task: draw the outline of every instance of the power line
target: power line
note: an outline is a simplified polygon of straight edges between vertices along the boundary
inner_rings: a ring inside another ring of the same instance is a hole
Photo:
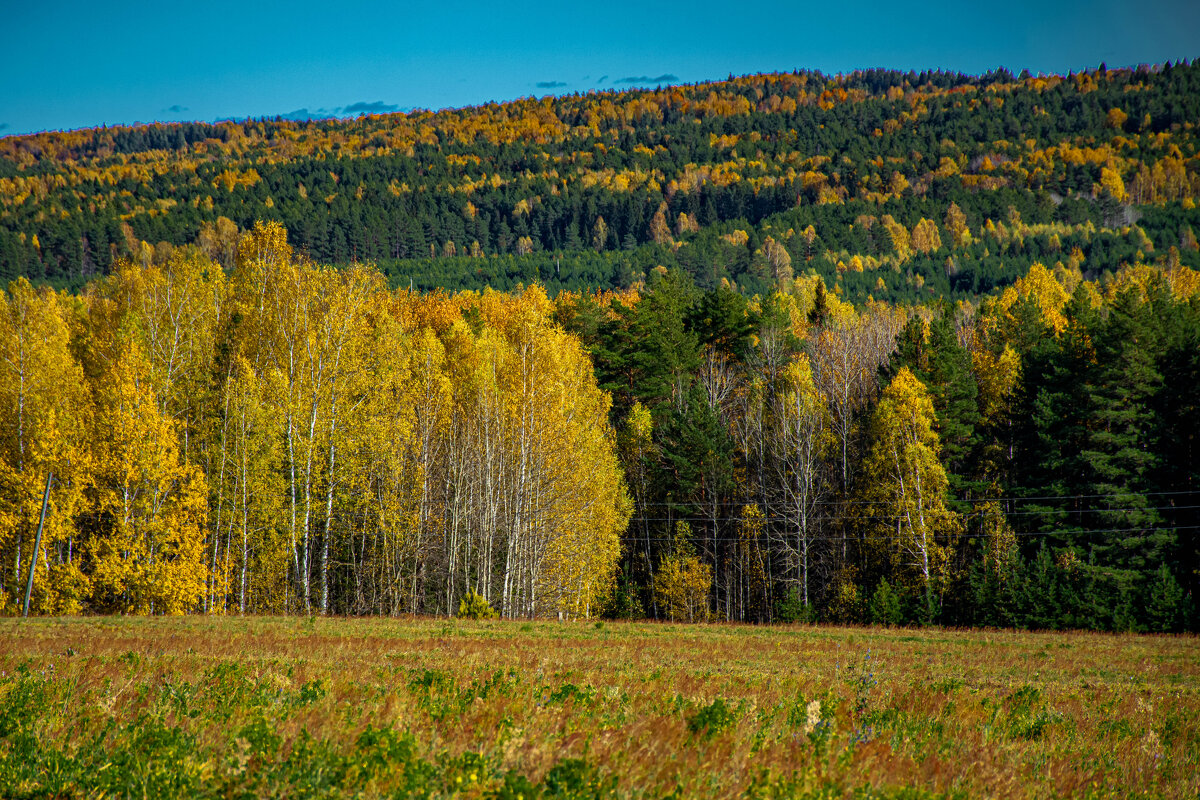
[[[1075,535],[1080,536],[1129,532],[1166,533],[1190,530],[1200,530],[1200,525],[1191,525],[1168,528],[1131,528],[1083,529],[1046,531],[1013,532],[1012,535],[1018,537],[1039,537]],[[848,535],[831,536],[820,534],[807,537],[809,542],[824,541],[860,541],[863,537]],[[622,541],[638,543],[649,541],[658,542],[674,542],[676,537],[648,537],[633,535],[621,536]],[[728,536],[715,537],[701,535],[694,537],[700,543],[713,541],[728,542],[744,541],[742,537]],[[873,541],[889,538],[880,536],[865,537]],[[769,538],[779,538],[777,535]]]
[[[1134,507],[1118,508],[1058,509],[1039,511],[1003,512],[1005,517],[1023,516],[1056,515],[1108,514],[1162,511],[1176,511],[1200,509],[1200,505],[1181,506]],[[757,520],[768,522],[794,523],[798,515],[788,515],[736,516],[722,515],[718,519],[723,522],[735,522]],[[701,514],[691,514],[671,517],[635,517],[636,521],[649,522],[660,522],[683,521],[694,519],[707,521],[712,519]],[[853,518],[857,521],[888,521],[897,519],[898,514],[857,515]]]
[[[952,499],[953,503],[984,503],[995,502],[999,503],[1049,501],[1065,501],[1135,496],[1150,497],[1189,495],[1200,495],[1200,489],[1153,492],[1140,492],[1136,491],[1078,495],[980,497],[963,499]],[[727,500],[714,503],[685,501],[671,502],[650,502],[642,503],[642,507],[710,507],[714,505],[723,507],[734,506],[757,505],[758,500]],[[811,504],[816,505],[849,506],[854,505],[878,505],[888,501],[860,500],[817,500]]]

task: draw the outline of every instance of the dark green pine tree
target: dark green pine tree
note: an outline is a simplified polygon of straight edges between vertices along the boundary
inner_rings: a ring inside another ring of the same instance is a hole
[[[677,406],[684,398],[700,360],[698,338],[685,324],[696,299],[696,291],[690,277],[676,269],[652,281],[650,290],[636,305],[629,331],[629,363],[634,396],[658,415],[674,400]]]
[[[1167,557],[1181,583],[1184,593],[1194,601],[1200,598],[1200,390],[1200,303],[1176,301],[1167,294],[1156,292],[1152,296],[1154,318],[1163,322],[1164,353],[1160,363],[1163,384],[1156,401],[1156,425],[1152,448],[1158,455],[1157,468],[1152,480],[1157,491],[1167,493],[1157,495],[1155,505],[1161,508],[1164,524],[1179,533],[1175,552]]]
[[[1149,584],[1145,609],[1145,626],[1148,630],[1156,632],[1177,632],[1184,629],[1186,621],[1186,605],[1184,592],[1165,563],[1160,566],[1158,571],[1148,576]]]
[[[717,410],[711,407],[703,387],[697,382],[693,382],[682,405],[671,407],[664,423],[656,430],[661,458],[655,484],[659,489],[664,517],[687,516],[704,520],[697,531],[702,551],[719,574],[724,557],[731,548],[725,545],[722,527],[728,511],[728,502],[735,485],[736,452],[734,443]]]
[[[1159,456],[1151,446],[1155,425],[1154,404],[1163,379],[1157,368],[1162,339],[1150,302],[1145,301],[1136,287],[1119,292],[1108,308],[1108,315],[1094,326],[1095,367],[1084,385],[1089,422],[1079,455],[1087,476],[1083,486],[1092,513],[1086,517],[1094,529],[1112,531],[1108,534],[1095,533],[1090,549],[1098,565],[1144,571],[1154,570],[1173,549],[1175,534],[1163,528],[1151,482]]]
[[[927,373],[928,365],[926,338],[926,324],[920,316],[914,315],[908,319],[905,325],[897,335],[895,349],[885,364],[880,367],[881,384],[886,385],[904,367],[908,367],[917,377],[922,378]]]
[[[1066,532],[1085,528],[1085,507],[1080,496],[1087,493],[1089,471],[1081,455],[1088,428],[1087,397],[1083,387],[1091,380],[1096,361],[1091,332],[1098,323],[1098,313],[1085,292],[1079,288],[1063,310],[1069,322],[1058,338],[1043,338],[1025,356],[1020,405],[1029,413],[1019,420],[1015,437],[1014,480],[1016,497],[1030,498],[1020,504],[1022,527],[1046,534],[1045,544],[1058,548],[1081,544],[1075,535]]]
[[[936,415],[936,427],[942,451],[941,459],[947,470],[952,492],[959,498],[979,488],[970,469],[971,455],[977,441],[976,430],[979,424],[978,385],[971,369],[970,354],[959,344],[953,325],[951,311],[948,309],[931,323],[929,334],[927,378],[922,376],[931,391]]]
[[[613,417],[619,420],[637,400],[661,417],[670,409],[672,399],[681,403],[700,359],[698,338],[686,325],[696,294],[689,277],[674,270],[654,281],[649,290],[635,306],[627,307],[617,301],[608,312],[589,301],[577,302],[574,309],[561,312],[561,320],[568,329],[581,335],[593,358],[599,385],[614,396]]]
[[[745,358],[750,350],[758,320],[750,313],[749,302],[743,295],[725,287],[703,293],[689,315],[688,323],[699,342],[722,351],[740,360]]]

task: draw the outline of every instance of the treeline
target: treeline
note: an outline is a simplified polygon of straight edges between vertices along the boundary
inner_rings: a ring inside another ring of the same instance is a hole
[[[552,305],[538,288],[513,296],[496,293],[421,296],[389,291],[378,273],[367,269],[331,270],[295,258],[281,227],[266,224],[241,238],[229,276],[194,248],[177,250],[162,266],[122,262],[112,276],[71,297],[17,280],[3,297],[0,344],[5,371],[0,469],[0,610],[19,611],[31,568],[35,612],[210,613],[275,612],[378,614],[451,612],[468,593],[482,594],[505,616],[588,615],[607,591],[629,510],[607,424],[610,398],[598,389],[579,342],[551,323]],[[52,475],[48,514],[38,550],[37,530],[46,476]]]
[[[934,299],[973,299],[1009,286],[1035,263],[1058,264],[1097,278],[1132,264],[1151,262],[1170,268],[1181,265],[1200,270],[1200,247],[1192,230],[1200,228],[1200,211],[1180,205],[1143,208],[1136,224],[1106,225],[1102,204],[1080,198],[1039,204],[1031,193],[1001,190],[959,196],[958,201],[896,200],[808,206],[772,215],[755,226],[743,220],[713,224],[690,233],[687,220],[665,235],[664,241],[622,250],[577,249],[497,255],[446,254],[435,259],[383,259],[376,264],[395,286],[431,291],[439,288],[468,289],[482,285],[506,291],[539,282],[551,293],[637,286],[658,266],[684,271],[702,290],[728,286],[749,295],[770,293],[777,284],[796,275],[817,275],[841,297],[858,305],[873,300],[906,305],[926,303]]]
[[[979,292],[1009,283],[1032,263],[1065,259],[1077,246],[1095,274],[1143,260],[1193,258],[1200,170],[1193,124],[1200,116],[1200,65],[1180,64],[1045,77],[873,71],[831,77],[814,72],[750,76],[706,84],[516,101],[464,109],[303,123],[274,120],[102,129],[0,139],[0,275],[78,288],[123,257],[139,258],[142,244],[181,246],[225,219],[244,230],[261,218],[286,225],[295,246],[318,263],[378,262],[397,282],[479,289],[500,269],[551,279],[545,265],[569,260],[605,266],[554,277],[567,289],[626,288],[637,281],[643,260],[681,268],[706,290],[728,281],[751,293],[768,293],[774,278],[759,253],[768,235],[851,298],[919,302],[931,291]],[[1019,236],[1025,250],[1004,238],[963,240],[945,218],[952,204],[964,215],[968,229],[1063,226],[1072,230]],[[886,217],[909,235],[927,220],[919,248],[857,219]],[[856,256],[898,268],[899,275],[858,277]],[[816,240],[800,246],[781,235],[811,228]]]
[[[817,276],[778,274],[776,290],[750,298],[731,287],[701,290],[685,272],[655,265],[640,289],[614,293],[430,293],[390,290],[377,270],[318,268],[293,252],[282,228],[268,223],[228,240],[229,273],[192,245],[128,262],[75,296],[15,281],[4,298],[0,344],[7,371],[0,436],[0,596],[8,613],[18,608],[32,568],[35,611],[157,612],[452,613],[474,593],[506,616],[564,615],[772,621],[821,620],[1160,630],[1195,628],[1200,565],[1199,460],[1200,275],[1184,266],[1128,268],[1098,281],[1085,280],[1078,263],[1033,267],[1004,290],[977,303],[849,304]],[[36,561],[33,555],[43,487],[51,472],[50,512]]]
[[[1196,451],[1200,417],[1194,389],[1200,368],[1200,284],[1194,271],[1137,267],[1102,283],[1084,282],[1078,272],[1037,266],[1003,293],[980,303],[905,309],[871,302],[856,310],[827,292],[819,278],[797,279],[782,292],[752,302],[728,290],[700,292],[680,273],[661,272],[635,304],[598,304],[586,297],[560,300],[560,319],[589,345],[601,385],[612,392],[620,452],[635,512],[626,536],[621,578],[608,611],[616,615],[766,621],[807,619],[1174,631],[1197,624],[1194,601],[1200,577],[1200,469]]]

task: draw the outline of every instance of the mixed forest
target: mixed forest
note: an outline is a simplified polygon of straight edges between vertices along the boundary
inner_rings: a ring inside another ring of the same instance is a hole
[[[0,315],[0,609],[18,614],[31,573],[35,612],[399,614],[490,608],[503,615],[953,624],[1170,631],[1200,627],[1200,406],[1200,246],[1199,63],[1055,76],[887,72],[764,74],[715,83],[313,123],[276,120],[102,129],[0,139],[0,270],[9,282]]]

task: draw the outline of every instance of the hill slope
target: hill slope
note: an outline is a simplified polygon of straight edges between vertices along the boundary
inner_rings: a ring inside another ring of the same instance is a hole
[[[0,280],[20,276],[76,287],[126,253],[160,260],[170,246],[199,241],[216,258],[228,251],[232,227],[249,228],[256,219],[281,221],[298,249],[320,263],[375,260],[396,284],[460,289],[541,280],[549,289],[630,285],[656,265],[683,267],[705,288],[728,280],[753,293],[812,269],[853,299],[913,300],[920,296],[974,293],[1010,283],[1034,262],[1072,262],[1092,276],[1135,260],[1172,259],[1198,267],[1195,230],[1200,224],[1192,199],[1200,192],[1195,126],[1200,118],[1200,64],[1044,77],[870,71],[832,77],[813,72],[749,76],[699,85],[521,100],[472,108],[303,123],[273,120],[83,130],[0,139]]]

